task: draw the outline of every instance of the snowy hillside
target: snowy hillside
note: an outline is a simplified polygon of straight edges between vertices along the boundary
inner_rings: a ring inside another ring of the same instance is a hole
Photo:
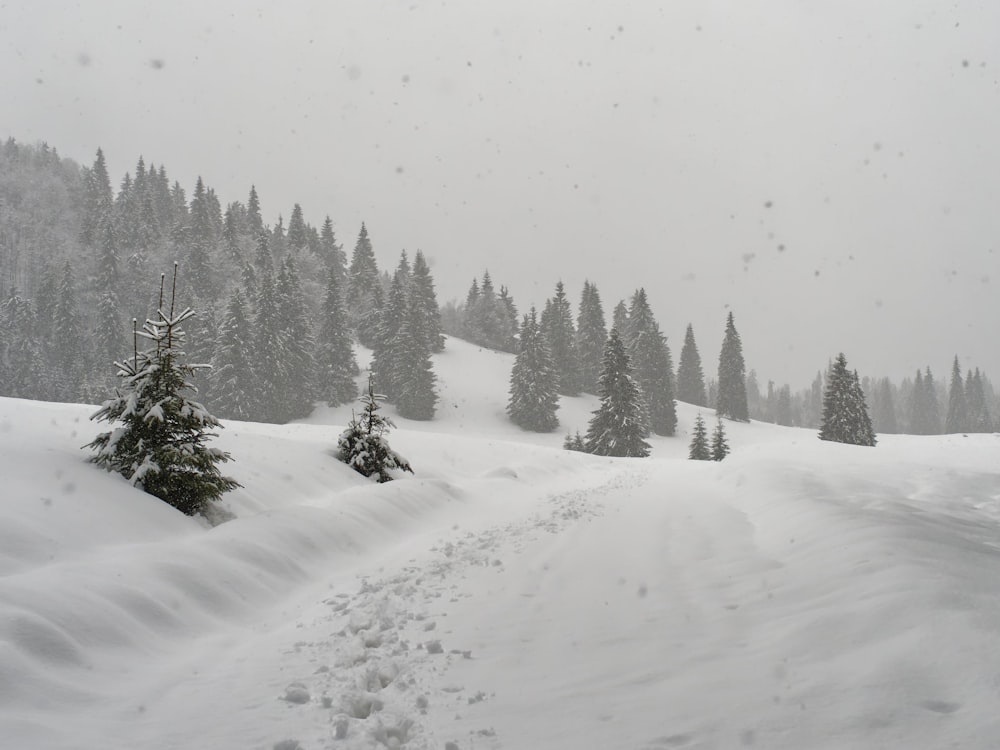
[[[320,409],[305,423],[282,426],[229,422],[217,443],[236,459],[225,468],[245,486],[225,497],[236,519],[211,529],[85,463],[84,445],[100,430],[88,417],[94,407],[0,400],[0,747],[60,750],[106,748],[246,750],[548,748],[986,748],[1000,746],[1000,649],[1000,436],[883,437],[875,450],[820,442],[814,432],[754,423],[727,425],[734,453],[723,463],[686,461],[687,433],[698,411],[681,403],[679,437],[653,439],[652,459],[604,459],[560,450],[565,432],[585,429],[595,398],[562,399],[559,433],[525,434],[503,418],[511,357],[451,340],[434,365],[440,381],[439,419],[427,424],[399,420],[391,441],[418,472],[388,485],[373,485],[332,458],[331,449],[351,409]]]

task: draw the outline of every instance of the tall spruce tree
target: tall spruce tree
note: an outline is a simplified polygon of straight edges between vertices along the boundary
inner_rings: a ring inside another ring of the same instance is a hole
[[[627,342],[627,333],[629,328],[628,307],[623,299],[613,308],[612,321],[612,327],[618,330],[623,342]]]
[[[19,398],[37,398],[44,393],[46,384],[39,380],[44,380],[46,371],[44,356],[37,333],[37,319],[31,301],[23,299],[15,289],[0,309],[0,386],[4,395]]]
[[[577,349],[579,360],[579,386],[583,392],[597,394],[602,362],[603,349],[608,336],[603,308],[597,286],[585,280],[581,297],[577,323]]]
[[[566,296],[562,280],[556,284],[554,297],[548,300],[540,320],[540,328],[549,350],[558,376],[559,391],[562,395],[575,396],[579,394],[579,376],[580,364],[576,344],[576,333],[573,322],[571,306]]]
[[[432,351],[436,353],[443,351],[445,346],[440,313],[430,269],[423,253],[419,249],[415,255],[411,277],[410,293],[419,305],[431,346]]]
[[[910,434],[927,435],[940,434],[941,430],[940,410],[935,382],[931,370],[928,366],[923,373],[918,370],[914,383],[911,397],[910,414]]]
[[[899,431],[896,415],[894,391],[893,386],[889,378],[885,377],[878,381],[874,393],[872,415],[873,426],[877,433],[888,434],[894,434]]]
[[[253,396],[255,388],[255,376],[252,366],[253,359],[252,336],[245,300],[241,289],[237,286],[230,297],[219,330],[212,362],[211,378],[214,410],[221,418],[250,421],[255,419]]]
[[[352,347],[348,321],[341,295],[341,276],[333,266],[328,271],[327,283],[317,339],[318,393],[331,407],[350,402],[358,395],[354,377],[358,372],[358,367]]]
[[[282,368],[278,398],[280,413],[282,421],[290,421],[308,416],[312,409],[316,394],[314,349],[315,345],[301,285],[294,263],[289,255],[280,268],[275,291],[281,340]]]
[[[706,392],[702,365],[695,339],[692,325],[688,324],[678,366],[677,383],[677,399],[683,402],[698,406],[707,406]]]
[[[289,248],[293,251],[300,252],[306,248],[308,244],[308,234],[306,225],[303,216],[303,212],[300,204],[296,203],[293,207],[292,213],[289,222],[287,234],[287,243]]]
[[[210,430],[222,426],[202,405],[187,398],[188,379],[195,367],[184,360],[182,324],[195,314],[190,308],[175,313],[176,267],[169,308],[161,303],[155,320],[147,320],[140,333],[151,345],[140,354],[136,346],[132,357],[117,365],[122,382],[119,394],[108,401],[90,418],[121,425],[98,436],[86,446],[95,452],[90,461],[110,471],[120,473],[133,485],[159,498],[188,515],[206,514],[211,503],[239,485],[234,479],[222,475],[217,464],[231,460],[230,454],[205,445],[214,435]]]
[[[969,408],[971,426],[970,430],[977,433],[993,432],[993,426],[986,394],[984,379],[978,367],[973,371],[968,371],[965,385],[966,389],[966,397]]]
[[[957,355],[953,360],[953,365],[945,432],[948,434],[963,433],[970,430],[970,419],[964,381]]]
[[[733,315],[731,311],[727,317],[725,333],[719,357],[718,378],[718,394],[716,406],[716,415],[736,421],[749,422],[749,414],[747,402],[745,379],[745,365],[742,352],[742,343],[734,324]]]
[[[80,319],[76,299],[75,273],[68,260],[64,265],[58,289],[58,297],[55,305],[53,324],[53,357],[49,360],[55,369],[56,399],[63,401],[77,402],[82,394],[81,389],[83,374],[88,369],[87,352],[84,346]]]
[[[840,352],[830,367],[823,404],[822,422],[819,434],[821,440],[864,446],[874,446],[877,441],[868,413],[864,395],[856,371],[852,373],[847,367],[846,357]]]
[[[641,389],[647,413],[649,427],[656,435],[673,436],[677,421],[674,397],[673,366],[669,349],[650,308],[644,289],[638,289],[633,297],[629,312],[630,343],[627,348],[632,364],[635,377]]]
[[[372,244],[366,225],[362,224],[353,252],[349,270],[345,305],[352,329],[356,331],[361,345],[371,348],[374,344],[374,339],[377,334],[377,324],[376,319],[380,308],[381,282]]]
[[[338,287],[342,290],[346,289],[347,274],[346,257],[340,244],[337,243],[331,218],[326,215],[320,234],[320,248],[321,254],[327,265],[334,270],[337,275]]]
[[[402,417],[415,420],[428,420],[433,419],[438,398],[435,387],[436,377],[433,371],[431,356],[432,352],[431,332],[428,327],[425,308],[419,297],[413,294],[411,283],[396,346],[397,358],[394,368],[393,380],[397,390],[396,403],[397,412]]]
[[[264,272],[258,276],[258,287],[253,324],[254,380],[253,411],[259,421],[276,423],[284,421],[280,399],[285,363],[283,355],[283,338],[273,277],[270,273]]]
[[[627,457],[647,457],[651,448],[643,438],[648,432],[640,388],[633,377],[630,361],[617,329],[613,328],[605,347],[600,384],[600,408],[594,412],[589,424],[585,440],[587,452],[600,455]]]
[[[404,274],[397,270],[393,277],[388,296],[378,316],[377,334],[372,347],[371,371],[375,386],[387,399],[394,402],[399,394],[400,375],[398,371],[403,343],[401,335],[408,308],[406,288],[407,284]]]
[[[536,432],[550,432],[556,429],[559,423],[556,413],[558,406],[558,376],[546,342],[541,333],[536,311],[533,307],[529,313],[524,316],[520,331],[520,343],[510,377],[510,397],[506,411],[513,422],[524,429]]]

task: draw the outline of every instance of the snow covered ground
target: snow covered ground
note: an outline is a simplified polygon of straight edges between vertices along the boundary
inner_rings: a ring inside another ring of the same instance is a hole
[[[453,340],[436,362],[442,393],[439,420],[425,424],[401,421],[389,440],[413,463],[418,475],[375,486],[331,458],[332,446],[351,409],[319,409],[306,423],[282,426],[229,422],[218,442],[237,459],[225,468],[246,486],[226,497],[237,519],[211,529],[85,463],[84,445],[102,427],[87,420],[94,407],[0,400],[0,747],[33,749],[200,748],[243,750],[549,748],[990,748],[1000,746],[1000,436],[882,437],[876,450],[821,443],[813,431],[727,423],[733,454],[721,464],[685,461],[688,431],[698,410],[681,404],[679,437],[655,440],[652,459],[610,460],[560,450],[565,431],[584,430],[594,398],[563,399],[561,433],[541,436],[521,432],[503,419],[511,358]]]

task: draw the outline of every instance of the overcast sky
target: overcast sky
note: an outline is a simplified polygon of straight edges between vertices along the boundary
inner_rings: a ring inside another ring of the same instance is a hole
[[[1000,57],[1000,3],[926,0],[605,2],[594,0],[457,0],[453,2],[193,2],[0,0],[0,136],[48,143],[85,164],[103,147],[115,182],[143,155],[190,189],[199,174],[225,201],[242,200],[256,183],[268,222],[300,202],[311,224],[330,214],[348,252],[366,220],[381,265],[394,266],[400,250],[423,249],[432,264],[441,299],[463,298],[472,278],[488,267],[496,283],[507,284],[520,307],[541,306],[561,277],[576,307],[585,277],[597,283],[608,315],[617,301],[644,285],[677,359],[686,324],[693,322],[707,374],[714,374],[726,311],[733,310],[748,363],[761,377],[802,387],[840,350],[862,374],[901,376],[927,364],[944,379],[954,354],[1000,381]]]

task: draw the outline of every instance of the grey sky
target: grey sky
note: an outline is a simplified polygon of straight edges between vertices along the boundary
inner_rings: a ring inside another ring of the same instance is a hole
[[[542,303],[561,276],[576,306],[584,278],[597,282],[607,311],[643,284],[677,358],[686,323],[693,322],[707,371],[713,373],[727,309],[734,310],[748,363],[761,377],[802,387],[840,349],[863,374],[902,376],[928,363],[942,379],[954,355],[1000,379],[1000,349],[997,345],[1000,215],[1000,4],[917,0],[825,3],[786,0],[654,2],[508,0],[451,2],[106,2],[0,2],[0,136],[46,141],[86,164],[102,146],[116,181],[142,154],[190,189],[198,173],[226,200],[245,199],[251,182],[257,185],[268,222],[298,202],[315,225],[329,212],[348,251],[365,219],[382,266],[394,264],[401,249],[423,249],[431,261],[442,299],[463,298],[471,279],[488,267],[496,282],[508,285],[522,310]]]

